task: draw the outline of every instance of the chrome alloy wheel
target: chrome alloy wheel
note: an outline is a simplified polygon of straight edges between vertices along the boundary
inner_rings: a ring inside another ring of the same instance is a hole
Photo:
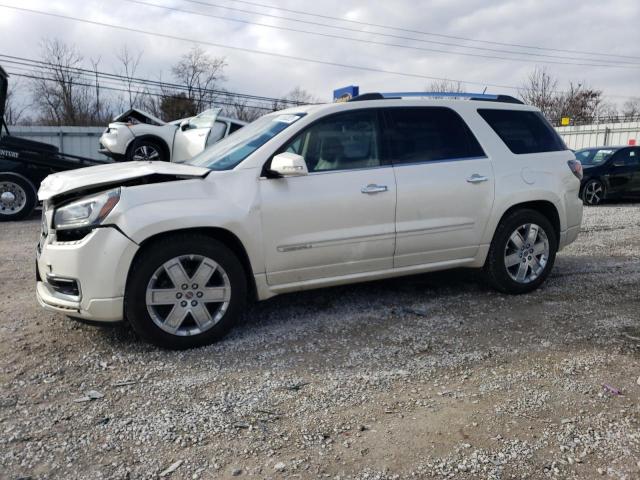
[[[200,334],[210,329],[220,321],[229,307],[231,295],[231,285],[227,274],[222,267],[210,258],[198,255],[185,255],[168,260],[154,272],[147,286],[146,293],[146,304],[148,313],[155,324],[164,331],[176,336],[187,336]]]
[[[17,213],[24,209],[27,203],[27,195],[24,189],[16,183],[9,181],[0,181],[0,215],[12,215]]]
[[[542,274],[548,261],[550,253],[549,241],[546,233],[541,227],[535,224],[530,223],[521,226],[516,229],[509,238],[506,245],[504,255],[504,262],[509,276],[515,281],[522,284],[527,284],[532,282]]]
[[[602,201],[603,193],[603,188],[601,183],[597,181],[590,181],[586,186],[583,193],[584,198],[587,204],[592,205],[598,205]]]
[[[150,145],[142,145],[134,149],[133,158],[134,161],[151,161],[160,159],[160,154],[156,148]]]

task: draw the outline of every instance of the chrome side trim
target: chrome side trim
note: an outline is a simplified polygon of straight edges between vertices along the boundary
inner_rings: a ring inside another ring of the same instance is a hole
[[[465,223],[443,226],[409,230],[403,231],[398,231],[396,235],[398,237],[404,237],[417,236],[426,234],[437,233],[444,233],[452,231],[457,231],[462,230],[471,229],[475,226],[475,222],[465,222]]]
[[[282,253],[287,252],[316,248],[328,247],[373,241],[377,241],[391,239],[395,238],[395,232],[378,234],[344,238],[324,240],[315,242],[311,242],[296,244],[282,245],[277,247],[277,251]]]

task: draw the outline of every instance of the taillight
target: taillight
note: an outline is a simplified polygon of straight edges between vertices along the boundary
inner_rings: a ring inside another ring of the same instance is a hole
[[[570,160],[567,162],[573,174],[580,180],[582,180],[583,176],[583,167],[580,161],[576,159],[577,160]]]

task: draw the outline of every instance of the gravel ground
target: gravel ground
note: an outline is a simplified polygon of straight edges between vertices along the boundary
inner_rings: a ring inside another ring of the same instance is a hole
[[[77,478],[311,478],[356,479],[443,478],[640,478],[640,364],[640,205],[626,204],[587,209],[580,239],[559,255],[553,275],[538,292],[515,298],[498,294],[480,283],[472,271],[455,271],[281,296],[251,307],[242,324],[220,344],[186,352],[164,352],[138,341],[126,324],[105,329],[87,326],[39,309],[34,296],[34,245],[38,235],[39,219],[0,225],[0,337],[0,478]]]

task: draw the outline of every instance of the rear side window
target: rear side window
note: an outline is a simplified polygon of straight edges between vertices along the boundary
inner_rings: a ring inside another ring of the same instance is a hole
[[[497,134],[512,152],[516,154],[525,154],[567,150],[565,144],[553,128],[549,124],[540,112],[511,110],[485,109],[479,109],[478,112]]]
[[[437,107],[407,107],[405,108],[390,108],[384,110],[386,118],[385,139],[391,159],[394,164],[412,163],[480,157],[485,155],[481,147],[467,125],[457,113],[449,108]]]

